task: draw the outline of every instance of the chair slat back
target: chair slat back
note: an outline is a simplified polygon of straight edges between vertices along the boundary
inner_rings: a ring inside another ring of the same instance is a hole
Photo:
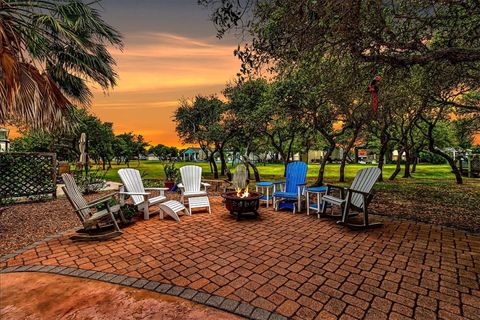
[[[117,171],[127,192],[135,192],[144,193],[145,191],[140,173],[137,169],[125,168]],[[145,196],[141,195],[132,195],[131,197],[135,206],[145,201]]]
[[[62,179],[65,185],[62,189],[72,205],[76,211],[77,214],[82,222],[83,222],[91,216],[91,209],[86,207],[88,203],[83,196],[74,179],[73,176],[67,173],[62,174]],[[86,209],[80,209],[84,208]]]
[[[233,177],[232,182],[232,183],[234,187],[236,187],[244,189],[247,185],[248,173],[246,168],[245,165],[241,164],[236,167]]]
[[[381,173],[380,169],[376,167],[372,167],[368,168],[362,169],[358,171],[350,188],[356,190],[368,193],[370,193],[372,189],[379,177]],[[364,205],[363,196],[357,193],[352,193],[351,204],[357,207],[363,209]]]
[[[202,168],[198,166],[191,165],[187,165],[180,168],[181,177],[182,179],[182,183],[184,187],[186,192],[195,192],[200,191],[201,187],[202,172]]]
[[[307,171],[308,167],[306,163],[299,161],[295,161],[287,164],[286,175],[286,185],[285,192],[292,192],[296,193],[298,190],[298,185],[306,183]]]

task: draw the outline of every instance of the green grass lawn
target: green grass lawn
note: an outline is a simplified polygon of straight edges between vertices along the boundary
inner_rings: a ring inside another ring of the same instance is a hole
[[[414,175],[415,178],[422,179],[453,179],[453,175],[450,173],[450,169],[448,165],[437,165],[421,164],[417,166],[417,171]],[[147,178],[158,178],[163,179],[165,176],[163,170],[163,165],[161,161],[140,161],[139,165],[135,160],[129,166],[138,170]],[[282,179],[284,168],[282,164],[268,164],[264,166],[260,164],[258,167],[262,180]],[[329,164],[326,168],[325,179],[328,181],[334,181],[338,180],[339,174],[339,164]],[[177,167],[192,164],[203,167],[203,174],[205,178],[213,178],[208,162],[197,162],[193,163],[183,162],[178,162]],[[367,165],[357,164],[350,164],[346,166],[345,173],[347,180],[352,180],[357,171],[368,166]],[[110,181],[121,182],[117,173],[118,169],[126,167],[124,164],[118,165],[114,164],[111,169],[107,172],[105,178]],[[308,181],[315,181],[319,168],[319,164],[310,164],[308,170]],[[386,165],[384,169],[384,176],[388,177],[394,170],[395,165]]]

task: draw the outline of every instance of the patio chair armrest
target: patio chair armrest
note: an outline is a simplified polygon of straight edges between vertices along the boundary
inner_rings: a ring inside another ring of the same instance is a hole
[[[80,211],[86,209],[93,208],[97,206],[99,204],[107,202],[112,198],[113,198],[113,194],[112,197],[102,199],[94,202],[89,203],[85,206],[74,210],[76,211]]]
[[[184,188],[183,183],[178,183],[177,186],[178,188],[183,189]]]
[[[120,191],[119,194],[124,195],[142,195],[146,196],[151,194],[150,193],[144,192],[124,192]]]
[[[284,184],[287,182],[283,181],[273,181],[273,184],[276,185],[280,184]]]
[[[208,183],[201,182],[201,186],[202,185],[206,187],[210,187],[212,185]]]
[[[349,188],[344,188],[345,190],[355,193],[361,194],[365,196],[369,196],[372,194],[370,193],[361,191]]]
[[[105,200],[108,200],[114,198],[115,195],[119,193],[118,192],[114,192],[116,193],[113,193],[106,195],[94,200],[87,203],[88,206],[95,205],[105,202]]]
[[[325,184],[326,187],[330,189],[337,189],[344,190],[347,188],[342,186],[331,184],[327,184],[329,183]]]

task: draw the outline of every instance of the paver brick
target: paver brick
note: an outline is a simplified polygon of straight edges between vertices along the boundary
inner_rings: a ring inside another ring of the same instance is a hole
[[[268,316],[271,320],[279,317],[308,318],[400,318],[416,317],[424,319],[461,317],[474,319],[480,315],[480,258],[480,236],[430,225],[405,221],[385,221],[384,227],[363,232],[352,231],[329,220],[318,219],[315,215],[298,214],[294,215],[262,207],[260,211],[261,219],[238,222],[227,213],[219,197],[211,196],[212,214],[199,214],[183,217],[179,224],[153,218],[147,221],[140,221],[126,228],[120,240],[97,243],[74,243],[65,235],[31,245],[15,254],[1,257],[0,272],[49,272],[107,281],[172,294],[201,303],[219,304],[219,308],[231,312],[238,310],[246,317],[267,318],[267,312],[276,311]]]
[[[230,312],[234,312],[234,311],[237,307],[239,304],[239,302],[231,299],[225,299],[220,306],[221,309]]]
[[[250,316],[254,309],[255,308],[250,305],[245,303],[240,303],[235,310],[236,313],[240,315],[248,318]]]

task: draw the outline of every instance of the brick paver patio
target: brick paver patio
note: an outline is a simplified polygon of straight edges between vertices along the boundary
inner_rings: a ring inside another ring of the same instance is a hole
[[[1,263],[0,267],[23,265],[46,265],[72,267],[107,272],[182,286],[243,302],[289,317],[301,319],[358,319],[362,318],[389,319],[480,319],[480,236],[434,226],[404,221],[386,221],[384,228],[360,232],[351,231],[328,220],[317,220],[316,216],[296,215],[286,212],[277,213],[262,207],[260,220],[246,220],[238,222],[227,214],[218,197],[212,197],[212,214],[204,213],[195,214],[191,217],[181,217],[180,224],[168,219],[160,221],[156,215],[148,221],[141,221],[125,229],[125,234],[117,239],[99,243],[74,243],[65,236],[51,240]]]

